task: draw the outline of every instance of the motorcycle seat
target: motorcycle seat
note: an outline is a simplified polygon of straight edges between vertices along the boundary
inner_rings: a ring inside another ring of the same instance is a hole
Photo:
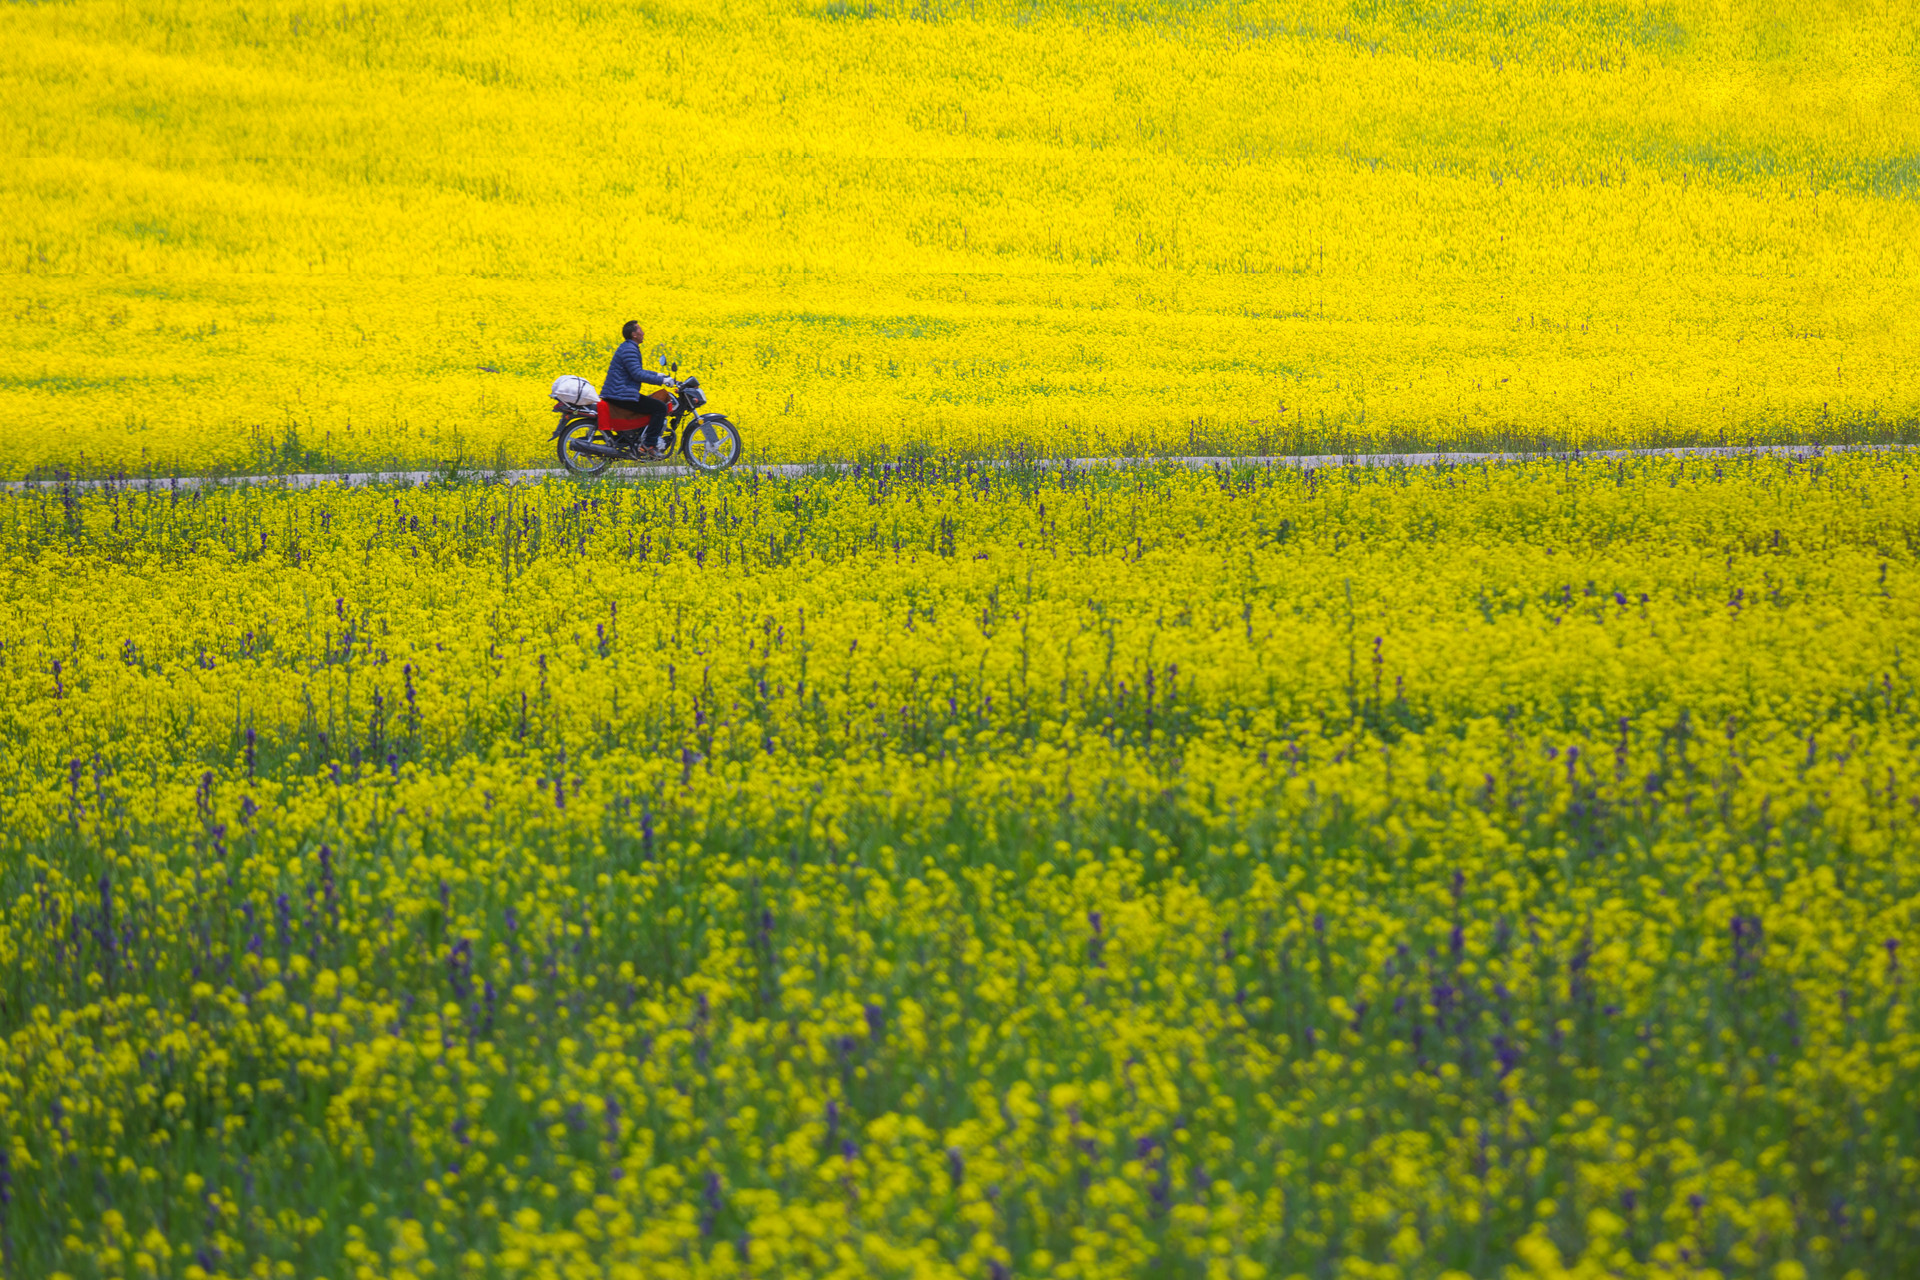
[[[596,412],[600,429],[613,432],[632,430],[644,427],[649,420],[644,416],[628,416],[621,413],[606,401],[602,400],[597,403]]]

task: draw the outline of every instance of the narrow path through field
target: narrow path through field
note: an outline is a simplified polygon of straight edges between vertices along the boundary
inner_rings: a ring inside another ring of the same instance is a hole
[[[1906,449],[1907,445],[1782,445],[1624,449],[1544,453],[1427,452],[1361,454],[1113,457],[1037,460],[1033,466],[1087,470],[1172,466],[1200,470],[1271,467],[1309,470],[1331,467],[1409,467],[1601,458],[1782,456],[1803,459],[1844,452]],[[501,471],[438,469],[221,476],[127,477],[81,480],[37,480],[0,482],[0,490],[114,489],[131,491],[189,489],[207,486],[262,486],[303,489],[327,486],[415,485],[452,480],[515,485],[569,477],[558,467]],[[738,471],[785,477],[888,471],[904,464],[840,463],[793,463],[738,467]],[[695,477],[697,473],[687,466],[655,464],[615,469],[597,479],[604,482],[632,482]],[[1008,466],[1006,461],[988,460],[973,465]]]

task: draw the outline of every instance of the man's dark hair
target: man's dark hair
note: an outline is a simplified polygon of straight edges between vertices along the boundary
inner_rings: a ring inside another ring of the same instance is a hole
[[[622,333],[623,339],[632,340],[635,333],[640,328],[639,321],[629,320],[622,327]]]

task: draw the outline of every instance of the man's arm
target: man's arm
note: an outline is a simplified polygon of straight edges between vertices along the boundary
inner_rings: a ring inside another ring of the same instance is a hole
[[[637,347],[628,350],[624,345],[621,353],[624,358],[623,371],[638,385],[667,385],[670,380],[667,376],[647,370]]]

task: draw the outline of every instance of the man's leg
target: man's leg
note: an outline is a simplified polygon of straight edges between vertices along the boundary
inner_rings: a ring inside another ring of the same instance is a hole
[[[664,404],[647,396],[636,400],[608,399],[607,403],[620,410],[622,418],[646,418],[648,425],[638,430],[644,447],[652,447],[659,436],[664,415]],[[624,444],[630,437],[632,432],[624,432],[618,437]]]
[[[648,416],[648,425],[643,431],[643,445],[649,449],[657,449],[667,413],[667,407],[664,402],[650,397],[643,397],[640,403]]]

